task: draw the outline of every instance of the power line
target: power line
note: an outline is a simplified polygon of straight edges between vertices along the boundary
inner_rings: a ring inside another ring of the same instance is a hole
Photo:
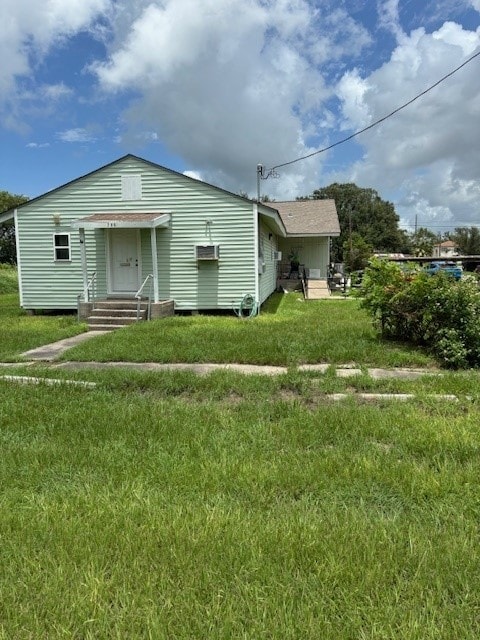
[[[274,171],[279,168],[287,166],[309,158],[327,151],[348,141],[378,125],[399,112],[429,92],[461,69],[477,57],[480,56],[480,50],[460,65],[429,87],[410,100],[386,115],[360,130],[355,132],[347,137],[319,150],[293,160],[272,167],[269,171]]]

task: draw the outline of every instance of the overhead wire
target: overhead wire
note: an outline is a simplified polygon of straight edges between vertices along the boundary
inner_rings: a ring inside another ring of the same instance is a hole
[[[386,115],[367,126],[340,140],[328,146],[308,154],[287,162],[273,166],[269,171],[273,172],[277,169],[296,163],[327,151],[344,143],[369,130],[377,126],[383,122],[407,107],[449,78],[480,55],[480,49],[479,51],[463,62],[463,63],[441,78],[436,82],[407,102],[403,104]]]

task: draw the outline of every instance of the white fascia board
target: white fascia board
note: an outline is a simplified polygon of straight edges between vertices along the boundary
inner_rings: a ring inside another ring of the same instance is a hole
[[[306,237],[310,238],[320,237],[318,238],[325,237],[336,237],[340,235],[340,233],[338,232],[331,232],[327,233],[318,234],[300,233],[287,233],[286,236],[288,238],[297,238]]]
[[[145,228],[150,229],[160,227],[166,227],[170,224],[171,214],[163,214],[152,220],[147,221],[143,220],[138,221],[104,220],[91,221],[85,220],[77,220],[72,222],[71,226],[74,228],[81,228],[90,230],[94,229],[111,228],[129,228],[138,229]]]
[[[270,220],[273,224],[275,228],[275,232],[282,237],[286,237],[287,233],[284,225],[279,215],[276,211],[269,211],[262,207],[261,209],[259,206],[259,211],[260,215],[264,216]]]
[[[0,224],[14,219],[15,215],[16,209],[14,210],[10,210],[3,213],[0,213]]]

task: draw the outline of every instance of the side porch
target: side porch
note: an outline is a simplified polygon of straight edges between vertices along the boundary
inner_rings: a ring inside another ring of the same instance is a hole
[[[330,290],[328,286],[328,269],[330,254],[330,237],[289,237],[280,239],[279,246],[282,252],[282,258],[277,265],[277,289],[285,291],[302,291],[306,299],[318,299],[330,297]]]

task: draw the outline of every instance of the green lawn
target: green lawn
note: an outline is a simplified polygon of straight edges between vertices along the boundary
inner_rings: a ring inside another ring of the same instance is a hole
[[[304,363],[327,362],[337,363],[354,362],[387,366],[432,366],[433,360],[421,350],[380,340],[366,314],[355,300],[340,300],[306,301],[298,294],[273,294],[258,318],[246,320],[239,319],[232,314],[223,316],[215,315],[180,316],[140,324],[89,341],[67,352],[63,358],[78,360],[154,362],[234,362],[256,364],[293,365]]]
[[[0,295],[0,361],[7,361],[16,360],[21,352],[39,346],[83,332],[86,328],[77,322],[77,315],[44,315],[28,316],[19,306],[18,293]]]
[[[201,378],[189,372],[150,373],[120,369],[74,371],[20,364],[1,373],[95,381],[94,390],[64,385],[23,386],[0,379],[0,640],[112,639],[305,640],[452,640],[476,640],[480,633],[479,516],[480,396],[476,372],[446,373],[415,381],[373,380],[365,375],[349,379],[293,371],[279,377],[243,376],[224,371]],[[181,317],[139,325],[89,342],[90,353],[77,351],[78,358],[212,361],[226,359],[246,362],[291,363],[319,360],[384,364],[432,364],[424,354],[378,341],[356,301],[301,302],[296,295],[274,298],[261,318],[245,322],[231,317]],[[16,294],[0,295],[3,358],[80,329],[71,317],[27,317],[19,310]],[[355,391],[415,392],[417,401],[364,403],[355,399]],[[351,392],[352,399],[337,404],[326,398],[333,391]],[[457,403],[431,399],[431,393],[457,393]]]
[[[455,404],[421,399],[417,402],[368,405],[353,401],[336,404],[324,400],[324,393],[335,388],[393,385],[359,380],[341,381],[327,375],[315,380],[295,373],[277,378],[245,377],[226,372],[202,378],[186,373],[97,372],[69,372],[69,376],[98,381],[94,390],[65,387],[22,387],[0,381],[0,487],[0,638],[31,639],[81,638],[87,640],[127,638],[184,639],[295,639],[476,640],[480,632],[480,585],[479,492],[480,414],[476,375],[451,374],[416,386],[422,394],[450,386],[470,396]]]
[[[334,299],[306,302],[300,294],[274,294],[265,304],[259,317],[246,320],[239,319],[234,314],[220,315],[177,316],[137,325],[96,338],[68,351],[63,358],[78,360],[154,362],[232,362],[255,364],[292,365],[321,362],[341,363],[352,362],[382,366],[431,366],[435,363],[425,352],[400,344],[382,341],[372,326],[370,319],[355,300]],[[43,315],[29,316],[19,308],[16,279],[16,269],[0,264],[0,323],[2,339],[0,343],[0,361],[18,360],[22,351],[83,332],[86,327],[77,323],[75,315]]]

